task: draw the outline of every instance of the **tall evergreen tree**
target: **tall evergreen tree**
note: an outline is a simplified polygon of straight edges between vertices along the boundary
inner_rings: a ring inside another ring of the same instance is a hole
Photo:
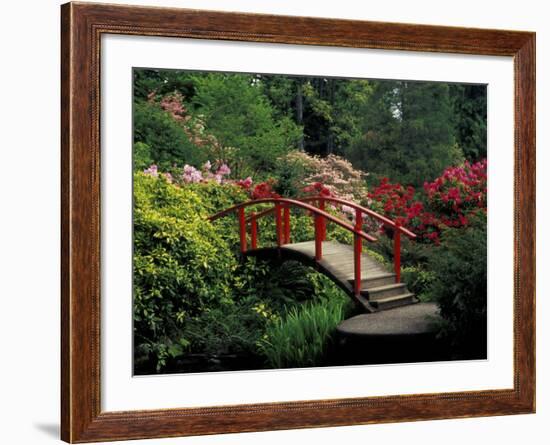
[[[463,157],[456,144],[454,136],[453,111],[448,84],[431,82],[391,81],[379,81],[374,83],[374,91],[364,108],[361,136],[354,141],[346,152],[357,166],[368,172],[375,178],[391,174],[392,180],[420,187],[425,181],[435,178],[447,166],[457,162]]]
[[[454,110],[454,118],[457,142],[467,159],[474,162],[487,157],[487,85],[450,84],[449,87]]]

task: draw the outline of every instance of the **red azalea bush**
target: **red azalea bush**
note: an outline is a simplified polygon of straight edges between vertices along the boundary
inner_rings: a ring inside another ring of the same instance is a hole
[[[487,199],[487,160],[482,161],[472,164],[466,161],[463,165],[459,166],[448,167],[435,181],[424,184],[425,199],[426,205],[416,198],[416,190],[412,187],[390,182],[388,178],[383,178],[378,186],[369,194],[369,198],[380,206],[380,210],[387,216],[405,227],[409,228],[417,234],[421,240],[429,241],[439,244],[440,231],[444,227],[463,227],[469,224],[468,217],[473,213],[479,211],[486,211]]]
[[[269,180],[256,184],[250,193],[251,198],[254,199],[279,198],[281,196],[273,191],[274,180]]]
[[[425,210],[423,203],[415,199],[415,189],[411,186],[406,187],[398,183],[390,183],[388,178],[383,178],[378,186],[369,194],[369,198],[375,203],[379,203],[380,210],[383,214],[402,226],[409,228],[414,231],[422,239],[439,243],[439,220],[430,212]],[[383,231],[388,229],[382,226]]]
[[[430,183],[425,183],[424,187],[430,207],[439,213],[444,224],[450,227],[461,227],[468,224],[468,217],[471,213],[481,210],[486,212],[487,202],[487,159],[471,164],[467,161],[461,166],[447,168],[440,177]]]
[[[303,192],[309,195],[316,196],[329,197],[334,196],[330,189],[326,186],[320,182],[316,182],[307,186],[302,189]]]

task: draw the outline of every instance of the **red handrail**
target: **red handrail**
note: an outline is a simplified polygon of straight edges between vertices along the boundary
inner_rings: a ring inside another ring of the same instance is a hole
[[[350,201],[339,198],[333,197],[315,196],[317,197],[306,197],[298,199],[303,202],[316,201],[327,202],[333,202],[353,208],[355,210],[360,210],[364,214],[371,216],[385,224],[408,236],[409,238],[414,239],[417,237],[414,233],[386,217],[372,210]]]
[[[339,198],[319,196],[315,196],[311,197],[307,197],[296,199],[302,202],[306,202],[315,201],[320,202],[320,208],[324,211],[324,204],[326,201],[333,202],[350,207],[357,211],[360,210],[361,212],[377,219],[386,225],[408,236],[409,238],[414,239],[417,237],[414,233],[386,217],[372,210],[350,201]],[[274,212],[274,208],[269,208],[255,214],[256,219]],[[249,216],[248,220],[250,220]]]
[[[208,218],[211,221],[221,218],[241,208],[245,208],[254,205],[266,203],[275,203],[285,204],[305,209],[326,219],[354,233],[356,232],[355,228],[350,224],[337,218],[337,217],[308,204],[297,200],[285,198],[262,198],[264,199],[253,200],[238,204],[224,210],[213,215]],[[357,234],[362,238],[373,243],[378,240],[371,235],[361,230]],[[261,217],[263,212],[254,214],[255,218]]]
[[[251,225],[251,249],[257,249],[257,219],[274,212],[276,220],[277,247],[290,243],[290,207],[293,206],[307,210],[313,214],[315,231],[315,259],[319,262],[322,258],[322,243],[326,238],[326,220],[332,222],[346,229],[354,234],[354,295],[359,296],[361,289],[361,265],[362,239],[373,242],[377,239],[362,230],[364,213],[379,220],[384,224],[394,229],[394,266],[396,277],[396,282],[400,282],[400,235],[403,233],[413,239],[417,238],[415,234],[391,220],[371,210],[352,202],[338,198],[320,196],[297,199],[281,198],[268,198],[253,200],[238,204],[215,214],[209,217],[210,222],[236,211],[238,215],[241,253],[245,253],[247,249],[246,225],[249,221]],[[327,201],[349,206],[355,210],[356,214],[354,226],[325,211],[325,205]],[[247,218],[244,211],[246,207],[269,203],[275,206],[259,212],[252,212]],[[319,203],[319,208],[308,204],[311,200]]]

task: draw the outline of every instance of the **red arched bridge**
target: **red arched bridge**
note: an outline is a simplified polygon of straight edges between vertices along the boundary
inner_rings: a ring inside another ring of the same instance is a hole
[[[392,220],[371,210],[353,202],[333,197],[315,196],[297,199],[279,198],[256,199],[238,204],[209,217],[210,222],[236,212],[238,218],[240,239],[240,247],[242,254],[264,257],[276,256],[283,259],[292,259],[311,265],[329,277],[367,310],[372,312],[414,303],[418,301],[401,280],[401,234],[413,239],[416,235]],[[363,230],[365,219],[370,217],[393,231],[394,256],[393,271],[389,270],[381,263],[363,251],[363,242],[377,242],[376,238]],[[302,209],[309,212],[313,218],[315,235],[314,240],[296,243],[291,242],[291,208]],[[258,248],[258,219],[274,214],[277,246]],[[354,237],[353,246],[326,240],[326,228],[327,222],[333,223],[352,233]],[[355,212],[355,220],[352,224],[346,219],[336,216],[326,211],[326,204],[337,206],[346,206]],[[251,211],[247,214],[246,209],[261,204],[273,205],[258,212]]]

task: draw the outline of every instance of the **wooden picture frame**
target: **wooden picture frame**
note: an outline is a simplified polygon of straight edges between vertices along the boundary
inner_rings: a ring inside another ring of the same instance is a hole
[[[83,3],[67,3],[61,7],[61,85],[62,204],[61,293],[61,438],[70,443],[285,429],[434,419],[531,413],[535,412],[535,33],[523,32],[281,16]],[[100,38],[105,33],[313,45],[506,56],[513,56],[515,74],[514,275],[514,389],[322,400],[123,412],[102,412],[100,402],[100,123]]]

